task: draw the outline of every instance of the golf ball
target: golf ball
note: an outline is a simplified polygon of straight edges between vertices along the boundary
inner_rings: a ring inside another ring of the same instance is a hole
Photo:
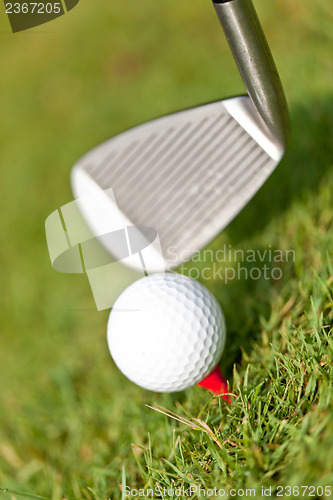
[[[116,301],[109,318],[107,330],[108,347],[116,364],[126,377],[136,384],[146,389],[158,392],[175,392],[183,390],[203,380],[216,366],[223,352],[226,336],[226,330],[224,316],[220,306],[214,296],[200,283],[182,275],[170,273],[161,273],[142,278],[127,288]]]

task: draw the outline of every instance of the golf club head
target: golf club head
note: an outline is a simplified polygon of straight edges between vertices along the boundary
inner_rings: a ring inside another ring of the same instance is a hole
[[[72,169],[71,180],[74,195],[77,199],[91,194],[105,196],[104,212],[85,210],[81,203],[82,212],[93,233],[101,220],[114,216],[119,210],[126,226],[143,226],[153,228],[158,233],[163,253],[165,269],[171,269],[180,265],[208,244],[219,232],[225,228],[250,200],[277,166],[285,151],[288,134],[288,112],[280,80],[254,8],[250,0],[231,0],[214,3],[215,7],[248,91],[248,95],[223,100],[163,117],[123,133],[107,141],[86,154]],[[150,269],[161,272],[160,261],[153,247],[148,255]],[[111,187],[115,198],[108,198],[102,193]],[[113,249],[102,242],[109,252],[113,254]]]

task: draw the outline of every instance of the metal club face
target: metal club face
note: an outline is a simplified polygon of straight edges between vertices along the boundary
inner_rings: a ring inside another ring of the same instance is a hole
[[[85,155],[73,168],[71,180],[75,197],[80,198],[89,193],[96,193],[112,188],[118,207],[114,207],[114,198],[109,198],[109,208],[104,211],[103,218],[119,209],[127,225],[151,227],[158,232],[166,268],[171,269],[181,264],[209,243],[241,210],[255,194],[276,167],[284,154],[288,130],[288,114],[280,81],[257,17],[250,0],[232,0],[222,3],[215,3],[215,7],[250,95],[220,101],[170,115],[140,126],[112,138]],[[84,213],[85,217],[94,234],[94,227],[98,222],[90,213]]]

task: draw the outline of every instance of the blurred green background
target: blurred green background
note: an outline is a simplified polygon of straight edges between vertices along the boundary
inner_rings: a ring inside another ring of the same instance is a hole
[[[153,403],[174,408],[178,398],[191,414],[211,399],[202,389],[194,388],[179,396],[156,395],[136,388],[117,371],[108,353],[105,336],[108,312],[97,313],[86,276],[58,274],[51,268],[44,233],[44,223],[49,214],[72,199],[69,181],[70,168],[80,156],[96,144],[125,129],[160,115],[223,97],[244,93],[244,88],[210,2],[195,1],[143,0],[139,2],[82,2],[67,15],[38,28],[13,35],[2,5],[0,13],[0,208],[2,229],[0,239],[1,315],[0,384],[0,486],[56,499],[65,496],[94,498],[119,497],[124,463],[132,485],[144,485],[140,462],[141,452],[132,453],[131,443],[146,447],[149,432],[159,454],[167,458],[172,447],[166,439],[167,420],[144,406]],[[286,302],[312,281],[314,273],[321,273],[332,250],[332,226],[331,197],[333,182],[332,160],[333,114],[332,12],[328,1],[320,0],[256,0],[256,5],[283,81],[289,104],[292,123],[292,140],[286,158],[252,202],[210,247],[215,249],[226,243],[238,248],[267,248],[296,249],[297,259],[295,266],[285,266],[283,279],[278,282],[237,282],[225,287],[213,278],[208,285],[220,300],[227,319],[229,339],[222,366],[231,381],[233,362],[244,363],[245,350],[249,360],[254,339],[278,325],[278,313]]]

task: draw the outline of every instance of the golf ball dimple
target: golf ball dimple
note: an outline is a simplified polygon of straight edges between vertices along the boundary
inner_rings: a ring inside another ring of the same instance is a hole
[[[127,288],[118,298],[110,314],[107,330],[107,339],[110,352],[116,364],[126,377],[136,384],[146,389],[158,392],[175,392],[183,390],[203,380],[216,366],[223,352],[226,336],[225,320],[221,307],[208,289],[198,282],[182,275],[171,273],[161,273],[142,278]]]

